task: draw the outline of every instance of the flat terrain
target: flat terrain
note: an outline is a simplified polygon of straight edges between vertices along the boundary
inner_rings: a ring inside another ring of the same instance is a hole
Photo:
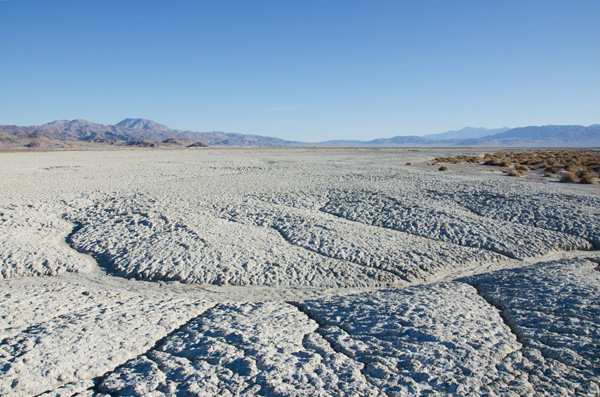
[[[435,395],[600,395],[600,185],[563,184],[540,178],[516,178],[465,164],[443,172],[425,164],[436,157],[487,153],[477,149],[337,149],[139,150],[0,153],[0,395],[90,396],[95,395],[363,395],[374,396]]]

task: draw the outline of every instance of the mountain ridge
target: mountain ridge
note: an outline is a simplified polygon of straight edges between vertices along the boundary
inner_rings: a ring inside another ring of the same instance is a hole
[[[436,146],[463,147],[467,146],[482,147],[600,147],[600,124],[594,124],[586,127],[579,125],[553,125],[492,129],[477,127],[467,127],[442,133],[419,136],[397,136],[389,138],[379,138],[367,141],[355,140],[334,140],[322,142],[301,142],[266,136],[217,131],[209,132],[200,132],[177,130],[151,120],[140,118],[127,118],[114,125],[107,125],[91,122],[83,119],[65,120],[57,120],[38,126],[24,126],[8,125],[0,126],[0,146],[23,146],[38,147],[49,142],[60,146],[60,142],[101,143],[113,145],[142,146],[180,146],[193,141],[195,147],[206,145],[213,147],[412,147],[427,147]]]

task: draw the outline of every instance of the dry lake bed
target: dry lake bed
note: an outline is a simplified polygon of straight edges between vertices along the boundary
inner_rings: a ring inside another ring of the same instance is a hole
[[[151,395],[401,396],[410,395],[600,395],[600,187],[507,177],[501,173],[460,170],[442,172],[420,165],[438,156],[481,154],[486,150],[402,149],[319,150],[315,149],[159,150],[0,153],[0,395],[89,396]]]

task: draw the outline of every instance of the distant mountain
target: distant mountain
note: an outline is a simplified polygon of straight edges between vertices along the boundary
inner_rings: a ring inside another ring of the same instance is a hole
[[[158,131],[162,131],[170,133],[176,131],[168,127],[150,120],[138,118],[137,119],[127,118],[116,124],[116,126],[122,128],[122,129],[133,130]]]
[[[322,147],[393,147],[416,146],[429,146],[439,144],[439,142],[418,136],[397,136],[390,138],[381,138],[368,141],[352,140],[335,140],[309,144],[305,144],[308,145]]]
[[[213,147],[421,147],[443,146],[512,147],[600,147],[600,123],[586,127],[577,125],[555,125],[514,128],[491,129],[467,127],[460,130],[422,136],[400,136],[363,141],[353,140],[340,140],[312,143],[290,141],[272,137],[221,132],[199,132],[176,130],[153,121],[139,118],[128,118],[114,125],[105,125],[78,119],[69,121],[59,120],[39,126],[0,126],[0,147],[23,147],[40,148],[79,147],[98,144],[105,145],[152,147],[201,147],[205,145]]]
[[[596,124],[587,127],[578,125],[557,125],[535,126],[516,128],[497,134],[478,139],[466,140],[460,142],[460,146],[508,147],[600,147],[600,125]]]
[[[211,147],[284,147],[301,146],[302,142],[297,142],[285,140],[279,138],[254,135],[249,135],[237,133],[215,132],[209,132],[205,133],[194,133],[199,135],[199,140]]]
[[[475,139],[497,134],[505,132],[511,129],[507,127],[496,129],[491,129],[472,127],[466,127],[459,130],[453,130],[442,133],[436,134],[431,134],[423,136],[423,138],[435,140],[445,140],[468,139]]]
[[[130,137],[126,132],[115,126],[111,126],[95,123],[80,119],[70,120],[59,120],[38,126],[21,127],[17,126],[0,126],[0,130],[15,136],[27,136],[31,138],[42,137],[62,141],[83,141],[106,140],[121,140],[125,141],[129,140],[142,139],[141,136]]]
[[[454,146],[459,144],[463,140],[471,138],[478,138],[503,132],[508,131],[508,127],[497,129],[491,129],[470,127],[466,127],[460,130],[421,136],[397,136],[390,138],[381,138],[369,141],[349,140],[334,140],[317,143],[316,146],[325,146],[366,147],[393,147],[416,146]]]
[[[457,147],[583,147],[600,147],[600,124],[595,124],[587,127],[578,125],[556,125],[524,127],[511,129],[503,128],[495,130],[491,129],[467,127],[458,131],[449,131],[445,133],[420,136],[402,136],[364,141],[330,141],[317,144],[314,146],[379,147],[407,147],[411,146],[426,147],[436,146]],[[483,137],[468,139],[464,138],[470,135]],[[489,135],[495,131],[501,132]]]
[[[368,142],[368,144],[377,146],[388,145],[394,146],[395,145],[429,145],[435,143],[433,140],[418,136],[397,136],[390,138],[382,138],[373,140]]]
[[[176,130],[150,120],[138,118],[128,118],[114,125],[103,125],[79,119],[70,121],[60,120],[37,126],[22,127],[18,126],[0,126],[0,144],[9,145],[26,145],[19,143],[38,141],[43,138],[44,147],[48,146],[48,140],[55,142],[51,146],[61,146],[60,142],[83,142],[92,143],[97,142],[106,144],[151,147],[150,142],[154,142],[154,146],[168,145],[166,146],[176,146],[175,142],[181,143],[194,142],[194,147],[199,147],[203,144],[216,147],[273,147],[292,146],[299,143],[276,138],[262,136],[220,132],[197,132]]]

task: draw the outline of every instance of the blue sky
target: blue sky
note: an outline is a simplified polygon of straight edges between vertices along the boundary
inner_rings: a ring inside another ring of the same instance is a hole
[[[600,124],[600,1],[416,1],[322,1],[74,0],[0,0],[0,124],[35,125],[59,119],[79,118],[112,125],[127,117],[147,118],[180,130],[240,132],[307,141],[334,139],[370,139],[400,135],[420,135],[471,126],[492,128],[552,124]]]

